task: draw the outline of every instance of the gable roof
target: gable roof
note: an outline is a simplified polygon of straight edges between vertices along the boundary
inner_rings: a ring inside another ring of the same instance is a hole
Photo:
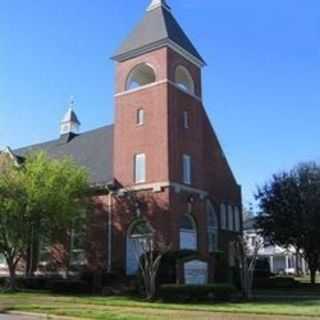
[[[205,63],[201,56],[188,37],[178,23],[168,8],[160,6],[152,10],[149,10],[142,20],[114,54],[113,59],[117,61],[123,61],[138,55],[144,52],[147,52],[167,45],[173,43],[198,60],[201,65],[206,64]]]
[[[72,139],[59,139],[14,150],[14,154],[19,157],[24,157],[29,153],[43,151],[47,153],[49,157],[57,159],[65,157],[71,157],[74,161],[88,170],[89,174],[90,183],[96,185],[107,184],[113,180],[113,125],[109,125],[77,135],[73,135]]]

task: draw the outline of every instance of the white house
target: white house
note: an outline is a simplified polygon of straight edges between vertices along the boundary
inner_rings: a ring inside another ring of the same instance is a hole
[[[271,272],[277,274],[297,274],[297,265],[296,261],[297,257],[296,253],[296,249],[292,247],[286,248],[281,247],[277,245],[272,244],[270,240],[263,238],[259,233],[259,231],[256,226],[257,219],[254,217],[248,219],[244,221],[244,235],[246,238],[248,243],[249,251],[253,252],[255,245],[257,241],[262,243],[262,247],[259,249],[258,254],[259,258],[261,259],[265,258],[269,263]],[[306,274],[308,269],[307,264],[304,259],[300,254],[298,263],[300,271],[304,274]]]

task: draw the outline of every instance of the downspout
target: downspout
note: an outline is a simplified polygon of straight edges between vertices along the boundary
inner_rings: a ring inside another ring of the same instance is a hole
[[[112,197],[113,193],[109,190],[108,205],[108,247],[107,266],[107,271],[110,273],[112,269]]]

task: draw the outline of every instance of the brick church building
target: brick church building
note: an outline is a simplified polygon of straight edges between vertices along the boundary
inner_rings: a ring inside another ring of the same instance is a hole
[[[242,220],[241,189],[235,179],[203,105],[202,94],[202,72],[205,62],[174,17],[171,9],[165,0],[151,0],[143,18],[112,57],[116,64],[115,124],[81,133],[79,129],[80,122],[71,108],[61,122],[60,137],[55,140],[8,152],[17,157],[25,157],[28,153],[42,150],[55,158],[70,156],[82,166],[86,167],[90,175],[90,181],[95,194],[94,199],[95,209],[89,213],[90,221],[86,232],[87,244],[81,247],[73,238],[69,249],[74,256],[74,263],[85,265],[89,269],[110,272],[120,272],[129,276],[136,274],[138,267],[135,247],[149,235],[155,233],[171,246],[172,252],[188,251],[194,254],[183,258],[177,268],[177,280],[188,283],[204,283],[210,281],[226,281],[229,276],[228,271],[232,265],[230,242],[242,231]]]

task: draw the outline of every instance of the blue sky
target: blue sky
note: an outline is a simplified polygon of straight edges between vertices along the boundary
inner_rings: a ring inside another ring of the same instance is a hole
[[[288,168],[303,160],[320,160],[319,138],[320,134],[320,44],[320,0],[269,0],[265,1],[247,0],[169,0],[174,14],[209,65],[203,70],[204,100],[206,108],[239,183],[243,186],[244,204],[247,205],[258,185],[269,179],[272,173]],[[76,110],[82,123],[82,130],[87,130],[113,122],[114,65],[109,58],[123,39],[143,14],[149,0],[23,0],[2,0],[0,15],[0,148],[6,145],[17,147],[56,138],[59,132],[59,122],[67,108],[69,97],[74,96],[77,103]]]

